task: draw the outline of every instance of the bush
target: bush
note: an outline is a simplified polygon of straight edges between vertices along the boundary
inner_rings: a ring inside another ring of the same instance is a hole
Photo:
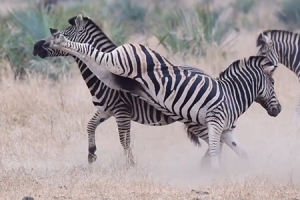
[[[58,25],[59,21],[57,18],[50,15],[45,14],[44,9],[40,9],[32,8],[28,10],[14,10],[10,12],[10,19],[6,23],[8,24],[6,30],[8,30],[10,34],[6,39],[3,46],[4,51],[6,56],[9,60],[12,68],[15,74],[15,78],[19,77],[23,79],[26,73],[40,73],[49,77],[57,81],[58,75],[64,75],[65,72],[68,71],[69,66],[69,62],[64,58],[59,58],[45,59],[43,60],[36,56],[33,56],[33,46],[36,41],[50,35],[49,28],[53,26]],[[53,64],[56,62],[57,66]]]
[[[235,0],[234,2],[229,5],[231,6],[238,12],[242,13],[246,15],[252,10],[257,2],[257,0]]]
[[[176,11],[172,10],[162,21],[162,26],[154,30],[155,35],[163,46],[171,52],[175,54],[180,52],[184,57],[188,54],[198,57],[202,57],[206,56],[206,51],[210,46],[215,45],[222,47],[225,43],[223,42],[226,40],[233,29],[231,24],[221,20],[221,15],[225,10],[223,9],[214,11],[209,8],[208,3],[206,6],[200,5],[197,6],[193,9],[179,9]]]
[[[106,1],[107,10],[104,10],[105,16],[104,14],[105,20],[109,20],[111,22],[115,22],[115,24],[122,24],[126,25],[123,27],[127,27],[129,28],[124,31],[126,31],[130,34],[137,32],[144,32],[145,26],[145,20],[147,13],[147,8],[139,3],[135,2],[132,1],[134,0],[116,0],[110,1]]]
[[[289,29],[294,30],[298,28],[300,24],[300,0],[284,0],[284,1],[280,3],[280,5],[281,9],[275,13],[275,14],[279,21],[280,21],[288,27]]]

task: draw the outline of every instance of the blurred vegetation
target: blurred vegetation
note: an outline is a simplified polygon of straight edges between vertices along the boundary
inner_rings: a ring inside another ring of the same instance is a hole
[[[235,38],[232,34],[240,29],[245,28],[249,29],[255,27],[255,23],[249,19],[249,15],[253,15],[256,10],[258,3],[263,2],[256,0],[232,0],[229,4],[222,6],[214,6],[214,0],[204,0],[189,6],[184,0],[156,0],[150,1],[128,0],[86,0],[82,1],[78,0],[44,0],[43,4],[31,2],[27,8],[19,9],[15,9],[5,15],[0,13],[0,63],[7,60],[15,73],[15,78],[26,78],[27,73],[38,73],[49,77],[54,80],[58,80],[62,76],[68,75],[72,65],[74,63],[71,58],[59,57],[42,59],[37,56],[33,56],[33,46],[35,42],[50,35],[49,27],[60,29],[68,27],[68,19],[81,13],[85,16],[89,17],[102,28],[105,33],[109,36],[116,45],[120,45],[126,43],[130,37],[140,34],[151,36],[155,36],[158,40],[158,45],[162,45],[172,54],[178,54],[184,58],[187,56],[192,56],[196,58],[201,58],[206,57],[209,47],[217,47],[221,51],[221,56],[226,57]],[[299,26],[300,0],[284,0],[279,5],[278,11],[274,13],[278,20],[288,27],[291,28]],[[274,5],[273,0],[270,4]]]
[[[205,57],[207,49],[211,46],[216,45],[222,48],[223,45],[226,44],[225,41],[234,29],[233,28],[233,24],[230,23],[230,20],[223,20],[222,15],[226,8],[222,8],[217,10],[212,10],[208,4],[204,5],[198,5],[193,8],[185,9],[179,9],[177,12],[175,11],[168,13],[165,18],[162,19],[162,24],[153,30],[154,34],[162,45],[171,52],[175,54],[178,53],[182,53],[183,56],[192,55],[196,57]],[[226,56],[226,49],[222,53],[223,56]]]
[[[254,10],[257,5],[258,7],[259,2],[261,2],[261,0],[235,0],[229,4],[229,7],[231,7],[233,12],[233,14],[232,18],[234,22],[234,24],[240,28],[244,28],[248,30],[253,28],[253,24],[250,19],[251,18],[250,15],[254,15],[255,16],[256,14]]]
[[[299,28],[300,24],[300,0],[285,0],[280,3],[280,7],[278,11],[275,14],[279,21],[283,23],[287,28],[291,30],[295,30]]]

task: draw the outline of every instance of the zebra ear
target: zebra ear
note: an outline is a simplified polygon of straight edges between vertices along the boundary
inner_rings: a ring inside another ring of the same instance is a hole
[[[53,28],[49,28],[51,35],[55,34],[58,30]]]
[[[73,26],[75,26],[75,22],[76,16],[71,18],[68,20],[68,22],[69,24]]]
[[[277,65],[273,66],[273,69],[270,70],[269,74],[272,76],[278,67]]]
[[[273,74],[276,70],[278,66],[274,65],[269,66],[271,65],[268,65],[264,66],[264,71],[268,74],[272,76]]]
[[[267,44],[272,44],[272,42],[271,38],[266,35],[262,33],[262,41]]]
[[[76,17],[75,22],[76,27],[82,27],[84,23],[83,22],[83,18],[82,14],[80,14]]]

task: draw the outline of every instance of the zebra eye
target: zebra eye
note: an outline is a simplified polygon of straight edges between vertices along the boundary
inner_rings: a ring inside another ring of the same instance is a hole
[[[271,79],[272,86],[273,85],[274,85],[275,82],[274,79]]]

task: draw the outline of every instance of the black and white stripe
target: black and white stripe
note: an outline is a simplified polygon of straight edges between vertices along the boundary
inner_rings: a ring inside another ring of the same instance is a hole
[[[49,48],[44,48],[43,44],[53,38],[51,37],[35,42],[33,54],[41,57],[42,58],[60,56],[71,56],[75,58],[83,78],[92,96],[93,103],[98,109],[94,115],[89,121],[87,125],[88,141],[88,159],[90,163],[94,162],[96,159],[95,150],[96,152],[95,131],[98,126],[109,118],[114,116],[116,120],[118,128],[120,140],[125,152],[129,156],[128,160],[133,164],[134,164],[130,146],[130,132],[131,120],[141,124],[153,126],[162,126],[174,123],[175,120],[159,111],[145,101],[129,93],[112,89],[108,87],[101,79],[97,78],[87,66],[86,64],[76,57],[62,51]],[[82,24],[84,28],[77,30],[75,24],[75,17],[69,19],[70,26],[63,30],[50,29],[51,33],[56,32],[61,33],[69,39],[69,40],[87,43],[104,52],[110,52],[116,48],[116,46],[91,19],[84,17],[83,24]],[[200,145],[197,137],[192,134],[192,130],[188,131],[188,136],[193,143],[197,145]],[[115,76],[107,71],[102,75],[108,77]]]
[[[62,50],[72,54],[89,64],[89,68],[97,75],[97,69],[102,68],[98,66],[104,66],[111,72],[120,76],[127,77],[140,83],[141,85],[138,89],[133,84],[131,92],[139,96],[159,110],[175,119],[191,125],[198,126],[199,133],[192,132],[198,136],[204,132],[208,132],[209,154],[211,157],[211,163],[213,168],[219,168],[219,160],[220,140],[223,141],[237,153],[242,156],[245,152],[238,146],[233,137],[232,131],[235,127],[237,119],[247,110],[254,101],[260,103],[267,111],[270,116],[276,116],[281,112],[281,107],[274,90],[274,82],[272,75],[274,68],[273,64],[266,56],[253,56],[233,62],[226,70],[222,72],[218,78],[214,79],[202,72],[179,66],[174,66],[166,59],[151,49],[141,44],[126,44],[118,47],[109,53],[99,51],[88,44],[71,42],[61,34],[54,35],[55,39],[46,43],[44,46]],[[117,87],[123,88],[123,85],[118,85]],[[128,84],[124,90],[128,91]]]
[[[258,51],[257,55],[266,55],[276,66],[279,62],[285,66],[293,72],[294,72],[300,83],[300,50],[299,52],[300,46],[300,33],[294,33],[289,31],[281,30],[267,30],[260,33],[258,37],[256,43],[256,47],[260,47]],[[299,96],[295,114],[298,117],[300,117],[300,96]]]

